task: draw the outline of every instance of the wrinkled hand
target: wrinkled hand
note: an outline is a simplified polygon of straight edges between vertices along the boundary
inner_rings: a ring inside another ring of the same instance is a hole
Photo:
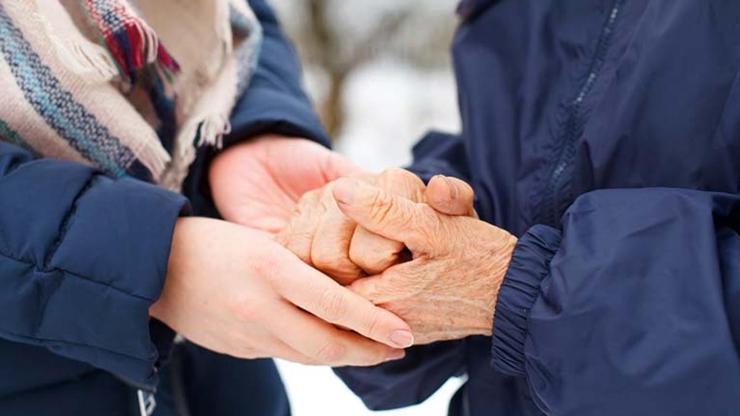
[[[183,218],[178,221],[175,229],[165,284],[161,297],[150,307],[150,313],[193,342],[211,350],[243,358],[277,357],[308,364],[340,365],[369,365],[403,357],[402,349],[413,342],[409,327],[395,315],[376,306],[305,264],[264,233],[223,221],[200,218]],[[332,323],[358,332],[339,329]]]
[[[416,343],[420,344],[475,335],[490,335],[496,298],[517,239],[506,231],[474,218],[441,214],[428,205],[395,196],[360,180],[352,179],[340,179],[333,188],[333,194],[341,211],[361,226],[386,238],[401,242],[411,251],[413,259],[387,269],[381,274],[357,280],[351,286],[357,293],[403,318],[413,329]]]
[[[225,220],[269,232],[275,233],[285,228],[299,198],[307,192],[321,187],[338,177],[364,173],[362,170],[340,155],[306,139],[284,137],[272,135],[265,135],[231,147],[214,158],[209,167],[209,182],[213,199],[218,210]]]
[[[342,284],[347,286],[360,277],[379,273],[402,260],[406,253],[404,244],[373,233],[362,227],[357,227],[356,223],[341,212],[336,204],[332,190],[334,185],[330,183],[322,188],[306,193],[299,201],[288,225],[276,238],[305,262],[328,274]],[[474,215],[472,189],[462,181],[441,176],[434,177],[427,186],[414,174],[406,170],[394,168],[375,175],[365,174],[359,177],[389,193],[416,202],[427,202],[439,211],[453,215]]]

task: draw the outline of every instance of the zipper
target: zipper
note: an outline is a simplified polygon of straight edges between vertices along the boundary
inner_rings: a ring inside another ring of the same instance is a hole
[[[148,393],[141,390],[140,388],[137,392],[138,409],[139,409],[140,416],[152,416],[157,405],[155,397],[153,393]]]
[[[605,61],[617,21],[626,0],[615,0],[600,34],[593,57],[590,64],[586,79],[582,83],[576,95],[566,104],[566,118],[558,144],[559,152],[549,172],[547,184],[543,191],[542,203],[543,207],[540,212],[542,218],[546,224],[557,225],[562,211],[572,198],[572,193],[566,186],[571,178],[571,170],[575,154],[575,148],[577,140],[581,136],[585,122],[584,118],[583,103],[586,97],[592,92]]]
[[[121,375],[111,373],[111,375],[130,387],[136,388],[136,399],[137,403],[136,407],[139,412],[140,416],[151,416],[156,408],[157,404],[155,398],[156,388],[139,383]]]

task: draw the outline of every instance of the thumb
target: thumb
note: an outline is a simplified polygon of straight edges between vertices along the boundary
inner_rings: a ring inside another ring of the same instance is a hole
[[[461,180],[451,177],[440,175],[435,175],[429,182],[425,191],[425,195],[427,203],[438,212],[449,215],[458,216],[463,215],[477,217],[474,207],[474,192],[471,186]]]
[[[336,181],[333,190],[333,194],[338,206],[343,213],[359,225],[374,233],[389,239],[402,242],[412,251],[420,250],[426,245],[420,230],[425,224],[433,225],[435,211],[423,205],[404,198],[391,195],[376,187],[357,179],[343,178]]]

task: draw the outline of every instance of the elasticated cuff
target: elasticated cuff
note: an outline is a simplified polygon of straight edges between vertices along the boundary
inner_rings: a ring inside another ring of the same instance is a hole
[[[506,275],[498,295],[493,328],[492,363],[496,370],[509,375],[524,376],[524,345],[527,334],[527,321],[529,312],[539,293],[540,282],[549,274],[549,263],[560,245],[561,237],[560,231],[549,226],[535,225],[520,238],[516,246]]]

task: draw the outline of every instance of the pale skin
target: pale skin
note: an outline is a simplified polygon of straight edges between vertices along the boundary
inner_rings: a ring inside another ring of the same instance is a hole
[[[242,358],[277,357],[308,364],[357,365],[370,365],[404,356],[401,348],[412,340],[397,344],[394,331],[408,331],[408,326],[397,317],[342,287],[326,276],[307,266],[288,251],[261,232],[227,222],[202,218],[183,218],[177,222],[165,286],[161,297],[150,309],[151,315],[161,320],[192,342],[214,351]],[[339,329],[333,324],[352,329],[356,332]]]
[[[413,336],[408,325],[394,314],[374,305],[306,264],[274,240],[270,234],[285,227],[298,199],[306,192],[324,186],[340,176],[360,171],[340,156],[306,140],[271,136],[259,138],[231,148],[216,157],[211,166],[209,179],[215,203],[226,221],[197,218],[185,218],[178,220],[174,233],[165,285],[160,298],[150,309],[150,313],[193,342],[211,350],[242,358],[277,357],[308,364],[337,365],[370,365],[403,357],[403,349],[413,344]]]
[[[307,140],[266,136],[233,147],[216,157],[211,166],[209,177],[213,199],[225,221],[191,218],[180,219],[176,225],[165,287],[161,297],[151,308],[151,315],[161,320],[190,340],[212,350],[242,358],[277,357],[308,364],[333,365],[370,365],[403,357],[403,349],[415,343],[410,326],[391,312],[374,305],[303,262],[273,239],[277,233],[291,236],[292,215],[301,212],[299,201],[306,193],[325,187],[323,191],[313,192],[333,200],[330,183],[341,176],[357,176],[407,198],[426,202],[440,211],[455,215],[472,215],[472,190],[462,182],[449,178],[434,178],[426,188],[414,175],[398,170],[375,176],[361,170],[342,157]],[[337,272],[350,265],[344,281],[349,284],[362,276],[380,271],[399,261],[405,247],[403,242],[369,232],[343,214],[334,201],[321,215],[332,217],[321,221],[350,225],[336,228],[342,232],[311,240],[312,264]],[[334,243],[344,238],[352,244],[339,246]],[[335,263],[335,259],[344,259],[345,263]]]

